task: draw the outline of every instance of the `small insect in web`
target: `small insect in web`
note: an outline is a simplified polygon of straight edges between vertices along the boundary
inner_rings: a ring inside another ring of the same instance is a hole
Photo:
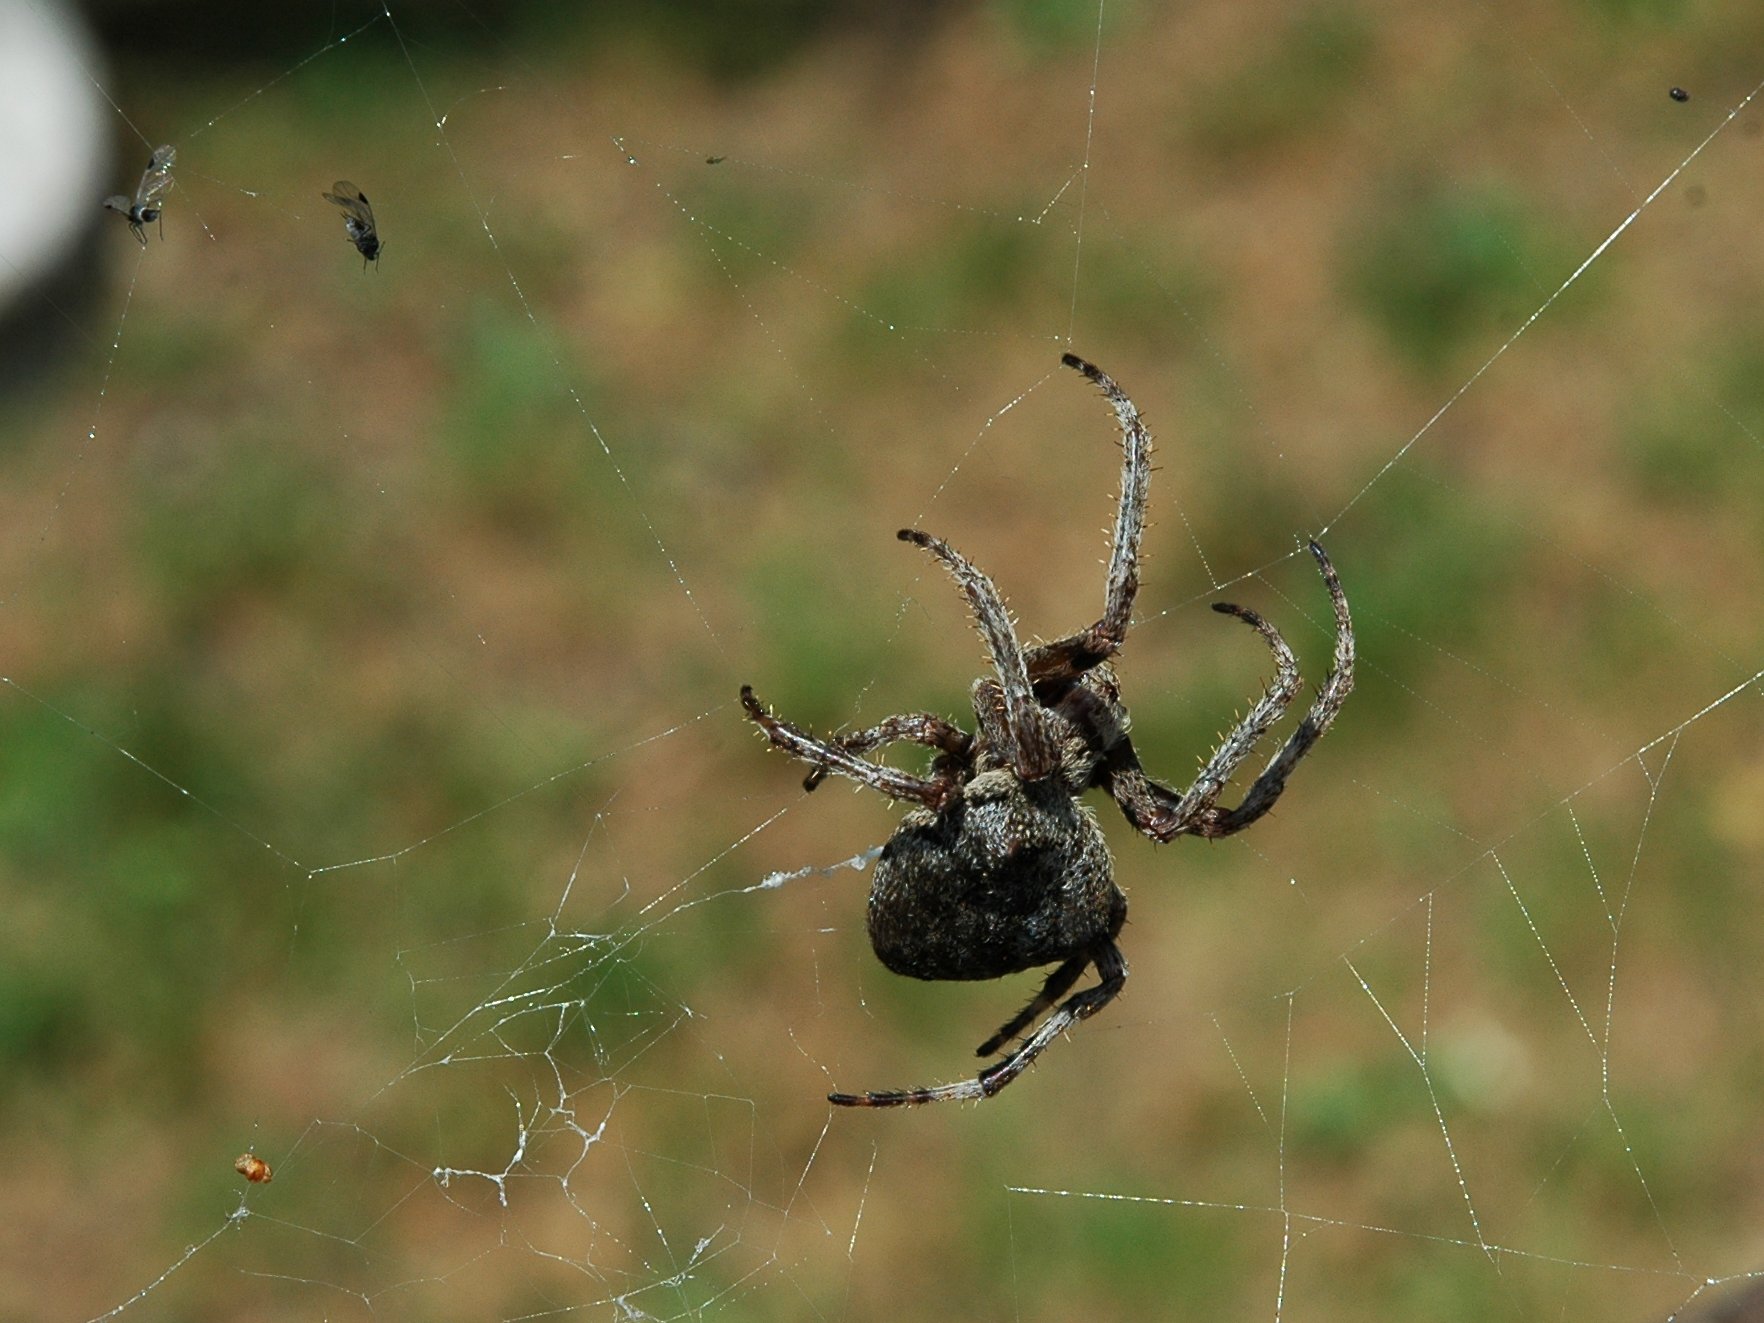
[[[270,1165],[254,1153],[246,1152],[237,1157],[233,1165],[236,1172],[245,1177],[249,1182],[267,1184],[273,1180],[273,1170]]]
[[[768,712],[748,686],[740,691],[744,709],[775,747],[810,765],[806,791],[834,772],[912,805],[880,853],[868,902],[868,930],[875,954],[894,973],[927,980],[989,980],[1058,962],[1035,997],[976,1050],[989,1058],[1041,1020],[1013,1051],[972,1079],[928,1088],[828,1095],[837,1106],[886,1106],[991,1097],[1017,1078],[1056,1038],[1112,1001],[1124,987],[1129,967],[1117,944],[1127,910],[1101,830],[1080,796],[1098,788],[1113,798],[1130,825],[1159,844],[1185,834],[1217,839],[1250,827],[1273,807],[1297,764],[1324,735],[1352,689],[1356,642],[1340,579],[1320,545],[1308,543],[1332,603],[1335,631],[1333,667],[1306,715],[1232,809],[1217,803],[1231,777],[1297,696],[1301,683],[1294,654],[1274,627],[1248,608],[1222,602],[1213,607],[1255,629],[1272,653],[1277,676],[1210,756],[1190,788],[1180,793],[1146,775],[1129,735],[1130,720],[1110,661],[1126,641],[1138,579],[1138,560],[1150,480],[1150,439],[1131,400],[1103,371],[1069,353],[1061,360],[1096,384],[1113,410],[1123,437],[1124,462],[1102,615],[1093,625],[1051,642],[1024,648],[993,581],[946,543],[918,529],[898,533],[939,560],[968,600],[994,669],[971,684],[976,735],[930,713],[895,714],[870,728],[824,739]],[[912,775],[863,756],[902,740],[935,750],[928,776]],[[1099,983],[1065,996],[1092,965]]]
[[[146,246],[145,226],[157,223],[163,240],[162,204],[161,197],[170,182],[176,151],[172,145],[162,145],[153,152],[132,200],[124,195],[114,195],[104,199],[103,206],[124,216],[141,246]]]
[[[1690,98],[1689,92],[1681,87],[1675,86],[1669,89],[1669,96],[1673,101],[1681,103],[1688,102]]]
[[[372,209],[365,195],[352,182],[341,180],[333,184],[334,192],[323,193],[323,197],[343,210],[347,236],[364,258],[364,271],[369,262],[378,262],[382,246],[378,234]]]

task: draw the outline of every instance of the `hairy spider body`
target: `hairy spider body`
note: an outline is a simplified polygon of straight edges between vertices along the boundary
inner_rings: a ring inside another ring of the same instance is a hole
[[[1126,899],[1113,882],[1110,854],[1094,815],[1053,778],[1023,784],[1009,768],[980,772],[937,810],[909,809],[879,858],[869,900],[868,927],[875,954],[892,972],[927,980],[985,980],[1064,960],[1071,952],[1114,939],[1126,917]]]
[[[1158,843],[1186,834],[1217,838],[1246,828],[1273,807],[1294,767],[1328,728],[1352,687],[1354,642],[1345,594],[1322,547],[1309,543],[1331,597],[1336,629],[1333,669],[1305,717],[1232,810],[1216,803],[1230,777],[1296,697],[1300,684],[1296,660],[1279,633],[1256,613],[1230,603],[1214,606],[1261,633],[1276,664],[1275,679],[1213,753],[1190,788],[1180,794],[1148,777],[1140,766],[1110,659],[1124,643],[1138,582],[1138,556],[1150,475],[1150,440],[1131,401],[1106,374],[1073,354],[1061,360],[1096,383],[1114,410],[1123,438],[1123,469],[1103,613],[1095,625],[1025,650],[992,581],[942,540],[913,529],[899,533],[940,560],[968,599],[996,673],[976,680],[972,690],[977,735],[926,712],[893,716],[872,727],[824,741],[771,714],[745,686],[743,708],[774,746],[812,765],[805,789],[836,772],[912,805],[878,859],[867,911],[872,946],[884,966],[897,973],[927,980],[986,980],[1054,963],[1039,993],[977,1050],[989,1057],[1041,1019],[1014,1050],[972,1079],[928,1088],[828,1096],[835,1104],[878,1106],[990,1097],[1015,1079],[1055,1038],[1114,999],[1126,982],[1127,964],[1115,942],[1126,919],[1126,898],[1113,881],[1111,857],[1095,817],[1078,799],[1093,787],[1111,795],[1130,824]],[[902,740],[938,750],[927,776],[914,776],[864,757],[871,750]],[[1066,996],[1091,966],[1099,982]]]

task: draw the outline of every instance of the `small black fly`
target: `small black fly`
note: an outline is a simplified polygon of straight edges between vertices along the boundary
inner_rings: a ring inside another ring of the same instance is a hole
[[[161,196],[169,184],[177,150],[171,145],[162,145],[153,152],[132,200],[124,195],[114,195],[103,200],[103,206],[124,216],[138,241],[146,246],[145,226],[158,223],[162,240],[163,232]]]
[[[323,193],[325,199],[342,209],[347,237],[364,258],[364,271],[369,261],[377,263],[382,247],[377,231],[373,211],[365,195],[352,182],[341,180],[332,185],[335,191]]]

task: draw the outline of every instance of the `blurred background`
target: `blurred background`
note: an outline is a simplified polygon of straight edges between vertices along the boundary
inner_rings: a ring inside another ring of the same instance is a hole
[[[72,13],[37,0],[6,11],[7,47],[43,84],[8,110],[0,466],[0,1198],[0,1314],[9,1318],[1646,1319],[1720,1305],[1764,1265],[1764,706],[1764,244],[1764,11],[1718,0],[1584,0],[1480,5],[1009,0],[871,10],[855,4],[294,4],[266,23],[214,4],[114,3]],[[1104,366],[1139,402],[1159,445],[1142,590],[1120,672],[1147,768],[1182,786],[1268,676],[1263,645],[1207,606],[1235,599],[1280,624],[1314,683],[1329,665],[1328,602],[1300,540],[1325,538],[1360,634],[1360,688],[1270,818],[1230,842],[1153,847],[1098,804],[1131,905],[1126,993],[987,1104],[847,1114],[824,1094],[955,1080],[1037,981],[922,986],[882,971],[864,937],[865,852],[886,840],[899,810],[840,783],[811,795],[741,717],[740,684],[817,731],[925,708],[960,718],[982,653],[955,592],[894,530],[931,528],[994,575],[1029,634],[1049,638],[1096,618],[1119,458],[1108,410],[1057,358],[1068,346]],[[142,246],[100,199],[133,190],[160,143],[179,151],[162,218]],[[385,251],[367,270],[322,193],[343,178],[371,199]],[[250,1151],[275,1179],[248,1186],[232,1165]]]

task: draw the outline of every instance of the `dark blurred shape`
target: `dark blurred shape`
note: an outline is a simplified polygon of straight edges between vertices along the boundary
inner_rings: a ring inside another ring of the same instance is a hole
[[[1673,101],[1682,103],[1687,102],[1690,98],[1690,93],[1681,87],[1674,86],[1669,91],[1669,95]]]
[[[450,47],[482,57],[487,41],[534,58],[594,42],[650,40],[712,76],[733,80],[762,73],[792,57],[801,47],[832,30],[853,29],[907,43],[934,29],[938,15],[955,15],[970,7],[911,0],[876,7],[859,0],[749,0],[736,6],[717,0],[595,0],[579,5],[558,5],[545,0],[479,0],[468,9],[432,0],[412,0],[394,10],[393,19],[407,36],[418,36],[429,50],[444,52]],[[253,6],[246,22],[232,0],[95,0],[88,8],[103,44],[122,60],[180,64],[252,59],[289,62],[384,16],[376,0],[340,0],[324,5]]]
[[[124,66],[131,62],[208,68],[240,60],[292,61],[383,16],[382,6],[369,0],[342,0],[322,5],[260,5],[245,11],[225,0],[89,0],[85,8],[103,46]],[[423,3],[398,7],[394,15],[400,25],[420,23],[427,33],[431,17],[476,33],[478,40],[505,30],[504,16],[527,6],[490,0],[467,15],[451,6]]]
[[[1700,1298],[1688,1308],[1668,1316],[1667,1323],[1764,1323],[1764,1278],[1752,1277],[1744,1280],[1737,1293],[1711,1300]],[[1711,1293],[1723,1289],[1714,1287]]]

